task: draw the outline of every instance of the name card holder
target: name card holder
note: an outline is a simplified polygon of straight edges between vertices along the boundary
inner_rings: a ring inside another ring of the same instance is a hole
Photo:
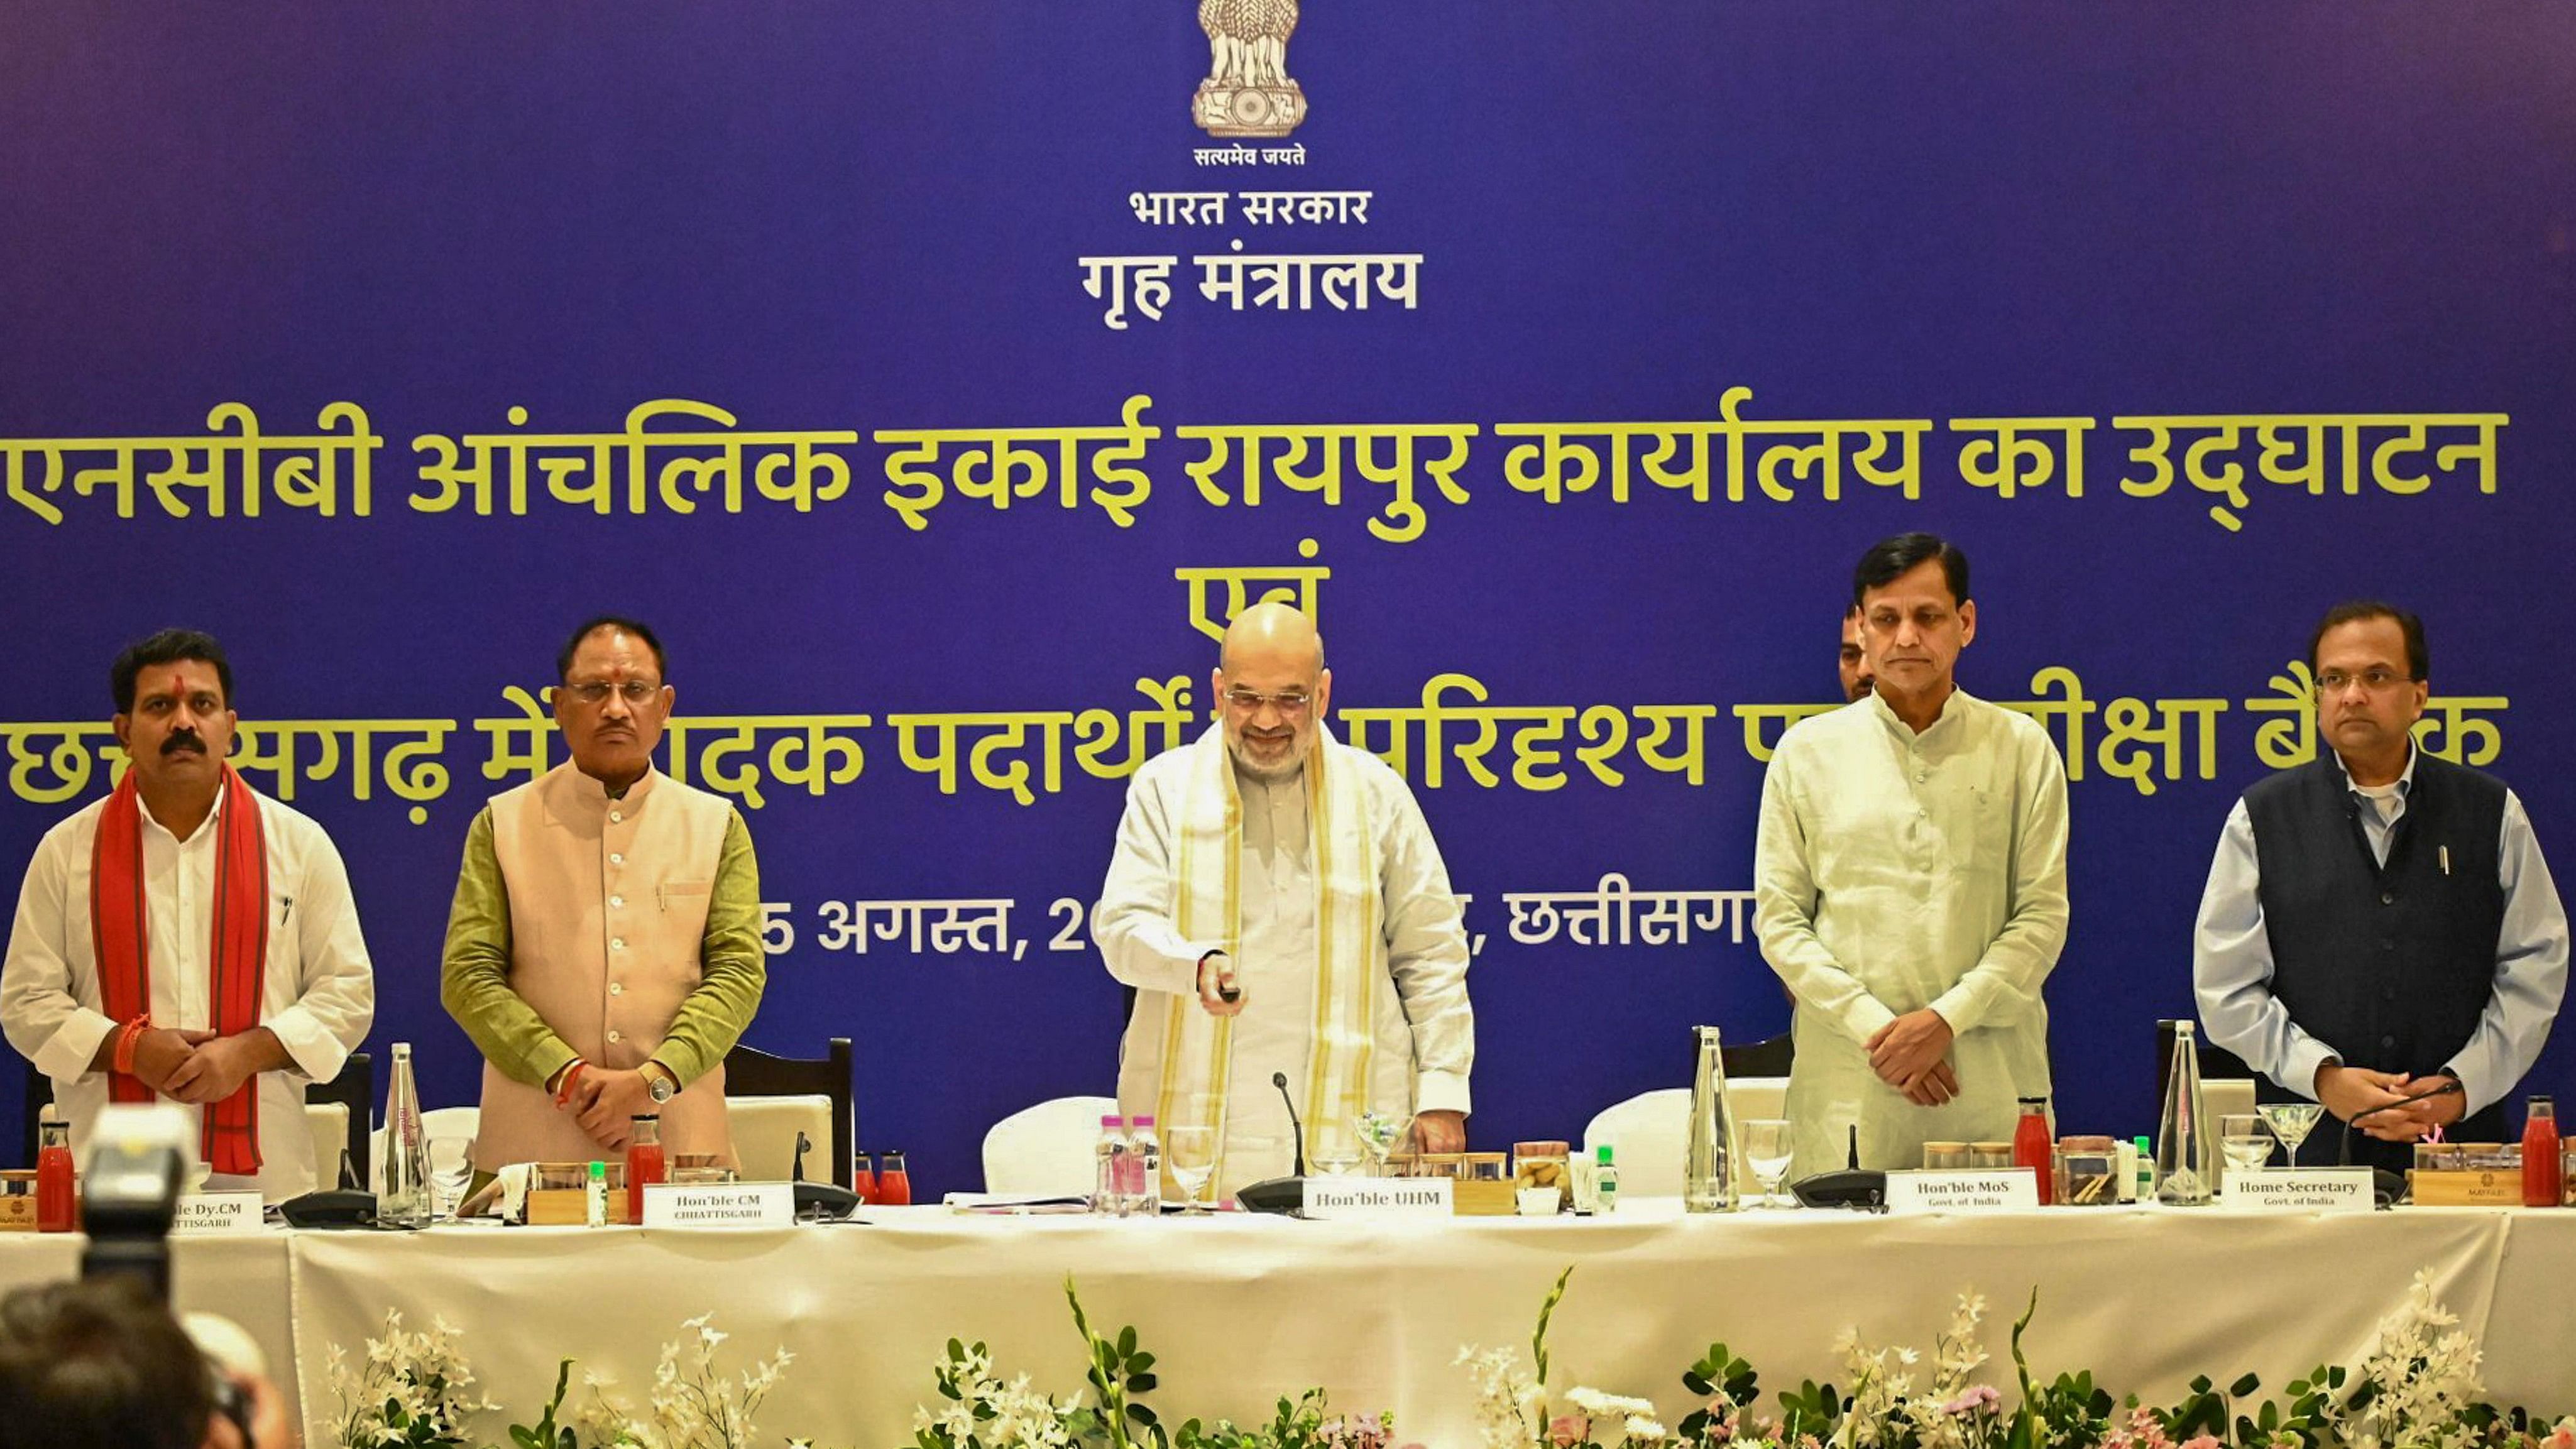
[[[643,1226],[647,1228],[759,1228],[792,1226],[794,1222],[793,1184],[781,1182],[696,1185],[650,1184],[643,1189]]]
[[[178,1200],[171,1230],[174,1236],[256,1233],[264,1231],[262,1195],[256,1191],[229,1191],[182,1195]]]
[[[1443,1178],[1307,1178],[1303,1180],[1303,1211],[1307,1217],[1322,1219],[1448,1217],[1453,1214],[1453,1181]]]
[[[1999,1169],[1929,1169],[1887,1172],[1887,1210],[1892,1214],[1922,1214],[2039,1207],[2036,1174],[2029,1168]]]
[[[2225,1178],[2220,1201],[2227,1207],[2251,1211],[2296,1211],[2326,1213],[2368,1213],[2374,1209],[2374,1175],[2369,1167],[2231,1170]]]

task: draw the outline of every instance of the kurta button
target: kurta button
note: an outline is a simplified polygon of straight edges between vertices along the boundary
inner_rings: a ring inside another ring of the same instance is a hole
[[[2396,897],[2394,892],[2384,891],[2380,897],[2381,904],[2386,905],[2390,905],[2394,903]]]
[[[609,858],[611,864],[622,866],[623,862],[623,857],[622,853],[612,852]]]
[[[606,1040],[611,1043],[616,1043],[622,1039],[620,1031],[612,1029],[607,1034]]]
[[[623,989],[622,983],[612,982],[609,987],[609,993],[613,996],[622,995]],[[2393,996],[2393,992],[2389,993]]]
[[[612,908],[622,908],[624,904],[622,894],[614,894],[609,898],[609,903]]]
[[[610,944],[612,949],[621,951],[626,948],[626,944],[621,936],[611,940]]]
[[[609,815],[609,818],[612,823],[622,823],[622,812],[612,810]]]
[[[2382,1036],[2380,1045],[2384,1048],[2393,1048],[2396,1044],[2394,1036]]]

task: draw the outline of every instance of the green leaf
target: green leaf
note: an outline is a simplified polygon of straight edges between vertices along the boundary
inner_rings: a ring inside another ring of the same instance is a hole
[[[2260,1385],[2259,1377],[2252,1373],[2247,1373],[2236,1380],[2229,1388],[2229,1396],[2233,1398],[2241,1398],[2256,1392]]]
[[[1129,1392],[1139,1394],[1151,1392],[1159,1382],[1156,1376],[1151,1374],[1141,1374],[1129,1377],[1126,1382],[1126,1387]]]
[[[1155,1361],[1155,1356],[1149,1352],[1132,1352],[1127,1357],[1127,1367],[1130,1372],[1140,1372],[1150,1369]]]
[[[1135,1329],[1131,1324],[1122,1328],[1117,1342],[1120,1355],[1125,1356],[1135,1354],[1137,1347],[1137,1335]]]

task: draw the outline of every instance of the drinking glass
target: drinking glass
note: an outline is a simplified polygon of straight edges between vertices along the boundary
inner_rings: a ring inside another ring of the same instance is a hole
[[[2274,1139],[2258,1114],[2226,1114],[2220,1120],[2222,1149],[2229,1173],[2250,1173],[2260,1169],[2270,1157],[2274,1147]]]
[[[2321,1119],[2323,1111],[2321,1104],[2314,1102],[2285,1102],[2264,1104],[2258,1107],[2258,1113],[2280,1143],[2285,1155],[2285,1165],[2295,1166],[2296,1153]]]
[[[430,1173],[433,1218],[451,1221],[456,1215],[472,1176],[472,1139],[459,1135],[430,1136],[426,1144]]]
[[[1413,1120],[1410,1115],[1384,1113],[1370,1108],[1359,1114],[1355,1123],[1360,1146],[1369,1161],[1371,1176],[1385,1176],[1389,1159],[1403,1149],[1410,1139]]]
[[[1762,1191],[1764,1206],[1783,1205],[1778,1202],[1780,1185],[1789,1169],[1792,1157],[1790,1123],[1780,1119],[1753,1119],[1741,1123],[1742,1147],[1748,1165]]]
[[[1185,1215],[1206,1215],[1209,1210],[1202,1200],[1203,1191],[1214,1168],[1217,1144],[1216,1127],[1205,1124],[1174,1125],[1164,1134],[1162,1144],[1165,1163],[1174,1178],[1182,1186]]]

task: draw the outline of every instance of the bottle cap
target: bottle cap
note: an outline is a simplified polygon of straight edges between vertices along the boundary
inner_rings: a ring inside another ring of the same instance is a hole
[[[1613,1148],[1611,1144],[1604,1143],[1597,1147],[1597,1161],[1603,1165],[1613,1165]]]
[[[2133,1137],[2133,1145],[2143,1154],[2152,1154],[2152,1146],[2148,1136],[2142,1134]]]
[[[1114,1130],[1122,1128],[1124,1124],[1124,1119],[1116,1115],[1103,1115],[1100,1119],[1100,1126],[1104,1129]]]
[[[2020,1106],[2026,1109],[2033,1108],[2045,1108],[2048,1100],[2045,1096],[2024,1096],[2017,1099]]]
[[[1131,1125],[1137,1128],[1150,1128],[1154,1126],[1156,1119],[1151,1115],[1140,1115],[1131,1119]]]
[[[606,1174],[607,1165],[604,1161],[594,1160],[588,1164],[588,1177],[594,1181],[604,1181]]]
[[[658,1123],[658,1113],[643,1113],[634,1115],[630,1121],[637,1124],[652,1122]]]
[[[2552,1107],[2554,1103],[2552,1094],[2531,1094],[2527,1100],[2527,1105],[2533,1107]]]

